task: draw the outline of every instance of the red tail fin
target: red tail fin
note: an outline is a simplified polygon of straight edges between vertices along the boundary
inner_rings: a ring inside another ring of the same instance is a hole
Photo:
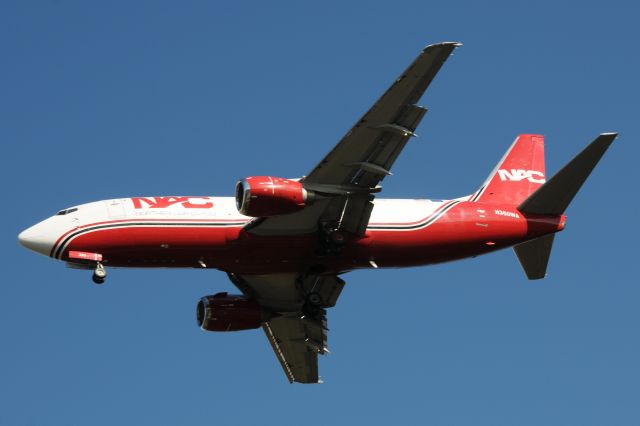
[[[518,205],[545,182],[544,137],[540,135],[525,134],[519,135],[483,185],[470,199],[472,201]]]

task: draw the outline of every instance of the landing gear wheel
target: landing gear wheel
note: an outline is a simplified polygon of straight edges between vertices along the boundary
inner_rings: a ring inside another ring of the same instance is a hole
[[[313,318],[317,318],[319,314],[323,311],[324,302],[320,294],[316,292],[311,292],[306,295],[304,304],[302,309],[303,313],[308,316]]]
[[[319,293],[315,292],[312,292],[307,295],[306,300],[307,304],[314,307],[322,307],[323,303],[322,297],[321,297]]]
[[[330,232],[328,236],[331,243],[332,243],[338,246],[342,246],[345,242],[345,235],[341,232],[337,230]]]
[[[347,237],[343,231],[338,228],[336,224],[327,224],[329,223],[320,225],[319,236],[320,234],[320,243],[317,251],[320,256],[338,256],[341,254],[347,239]]]
[[[92,278],[93,282],[97,284],[103,284],[106,278],[107,273],[104,267],[101,263],[98,263],[94,271]]]

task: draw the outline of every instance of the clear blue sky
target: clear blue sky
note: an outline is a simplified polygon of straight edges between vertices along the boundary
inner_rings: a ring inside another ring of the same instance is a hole
[[[327,424],[532,425],[636,425],[640,423],[640,284],[638,280],[638,110],[640,70],[638,8],[630,2],[540,2],[414,1],[363,2],[61,2],[4,1],[0,6],[0,168],[3,196],[0,303],[0,426],[43,425]],[[135,195],[231,195],[236,178],[259,174],[295,177],[308,172],[426,44],[456,40],[465,43],[444,66],[421,103],[431,108],[418,133],[394,167],[394,176],[384,181],[384,197],[455,197],[475,191],[518,132],[545,134],[548,172],[554,172],[600,132],[619,131],[621,135],[568,211],[568,227],[556,240],[547,280],[527,283],[511,250],[457,263],[413,269],[357,272],[346,275],[348,285],[329,319],[331,355],[321,359],[322,386],[288,385],[261,330],[219,335],[200,331],[195,324],[195,304],[201,296],[234,289],[222,272],[194,270],[112,270],[105,286],[92,285],[89,272],[66,269],[63,264],[20,248],[15,240],[18,232],[64,207],[95,200]]]

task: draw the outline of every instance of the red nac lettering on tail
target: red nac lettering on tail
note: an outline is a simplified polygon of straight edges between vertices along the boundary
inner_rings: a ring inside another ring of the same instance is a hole
[[[545,183],[545,177],[543,173],[538,171],[533,170],[513,169],[509,170],[505,169],[501,169],[497,171],[499,176],[502,181],[520,181],[526,179],[530,182],[535,183]]]

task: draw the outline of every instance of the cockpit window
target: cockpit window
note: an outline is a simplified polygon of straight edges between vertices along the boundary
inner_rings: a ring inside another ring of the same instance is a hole
[[[62,210],[55,214],[58,215],[66,215],[74,212],[78,210],[78,208],[71,208],[63,210]]]

